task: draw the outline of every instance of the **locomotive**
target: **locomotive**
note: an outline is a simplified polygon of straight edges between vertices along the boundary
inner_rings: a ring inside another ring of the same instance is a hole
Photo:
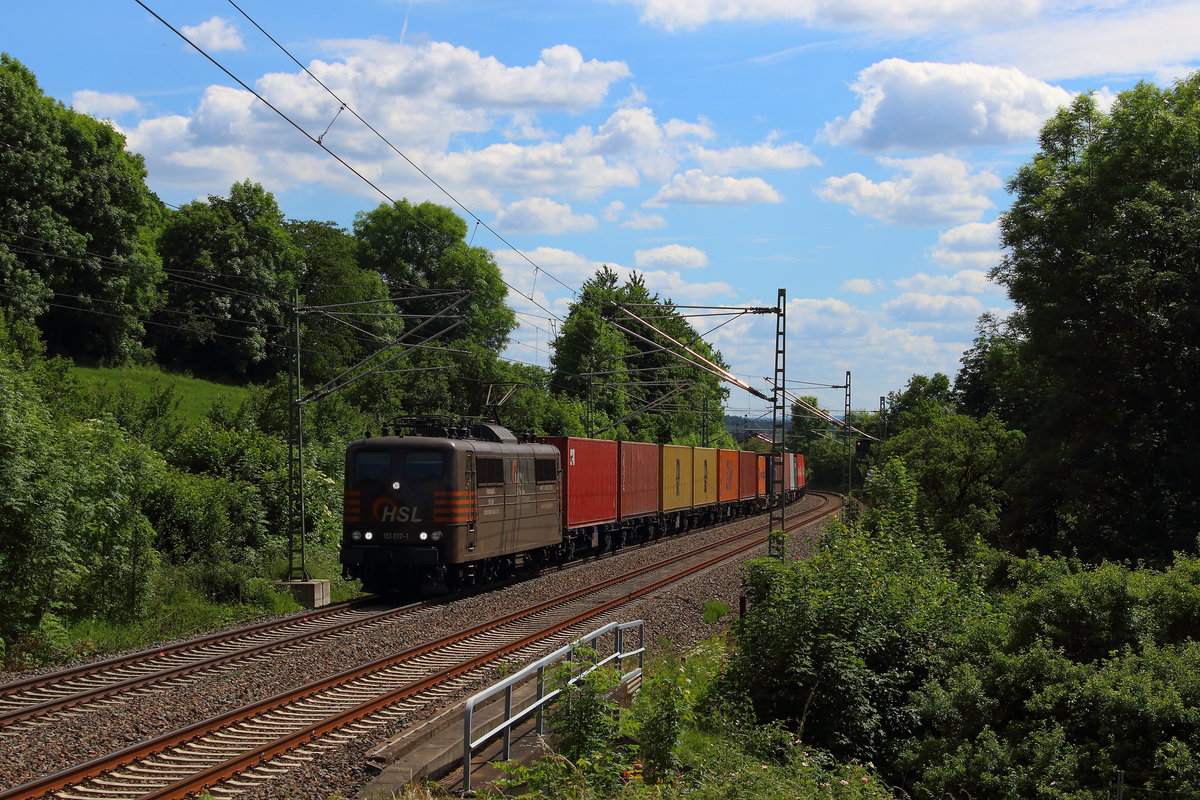
[[[461,421],[437,415],[399,419],[390,434],[356,441],[347,446],[341,560],[345,577],[361,579],[365,590],[433,593],[489,583],[510,575],[568,561],[580,553],[599,552],[766,509],[768,456],[750,452],[569,437],[518,437],[499,424]],[[786,453],[776,466],[788,501],[804,493],[804,456]]]

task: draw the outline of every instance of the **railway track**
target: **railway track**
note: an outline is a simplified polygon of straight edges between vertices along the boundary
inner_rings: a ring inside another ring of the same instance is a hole
[[[765,542],[765,525],[597,584],[557,597],[372,662],[178,730],[0,794],[1,799],[53,796],[68,798],[182,797],[205,790],[216,796],[233,796],[302,764],[326,748],[335,747],[437,701],[471,681],[483,667],[505,657],[525,657],[525,651],[565,641],[613,609]],[[789,520],[789,528],[806,524],[828,513],[836,501],[827,496],[821,505]]]
[[[78,667],[31,677],[0,686],[0,740],[21,730],[21,723],[40,724],[54,721],[60,712],[67,712],[79,706],[131,691],[144,689],[157,684],[203,674],[232,662],[265,657],[287,647],[301,645],[319,637],[333,636],[349,630],[391,619],[425,606],[421,602],[383,609],[368,602],[358,601],[338,604],[309,612],[299,619],[269,621],[161,648],[156,648]]]

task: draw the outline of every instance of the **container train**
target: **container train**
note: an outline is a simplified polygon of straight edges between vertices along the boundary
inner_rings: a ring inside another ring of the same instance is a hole
[[[769,456],[755,452],[567,437],[518,437],[499,424],[462,422],[444,417],[414,417],[398,421],[392,434],[355,441],[347,447],[341,560],[345,577],[361,579],[365,590],[433,593],[488,583],[523,570],[532,571],[587,553],[607,550],[762,511],[767,507]],[[786,500],[792,501],[805,492],[804,456],[788,453],[776,464]]]

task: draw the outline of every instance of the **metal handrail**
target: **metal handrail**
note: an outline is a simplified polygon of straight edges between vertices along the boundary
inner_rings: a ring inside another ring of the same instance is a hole
[[[624,659],[637,656],[639,666],[620,676],[622,682],[638,677],[643,673],[645,649],[643,620],[621,623],[610,623],[536,661],[491,687],[467,699],[464,709],[463,767],[462,792],[471,791],[471,759],[473,750],[499,734],[503,736],[503,760],[510,759],[512,727],[536,712],[535,732],[541,736],[543,732],[543,709],[560,694],[561,690],[545,691],[545,671],[548,666],[563,659],[582,646],[589,645],[610,632],[614,633],[613,652],[570,679],[567,684],[572,684],[609,662],[616,660],[618,672],[622,669]],[[504,691],[504,719],[495,727],[477,738],[472,738],[473,714],[476,706]],[[536,672],[536,692],[533,702],[515,713],[512,708],[513,688],[529,679]],[[624,631],[638,628],[638,648],[627,651],[623,651]]]

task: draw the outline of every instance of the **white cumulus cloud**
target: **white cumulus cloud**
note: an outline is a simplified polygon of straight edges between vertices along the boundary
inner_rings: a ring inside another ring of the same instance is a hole
[[[577,48],[564,44],[543,49],[537,62],[528,66],[510,66],[469,48],[444,42],[429,42],[419,45],[369,40],[332,40],[323,44],[338,54],[342,60],[328,65],[332,73],[343,69],[351,72],[364,84],[383,94],[441,99],[460,106],[499,109],[547,108],[569,111],[581,111],[595,106],[603,100],[614,82],[628,76],[630,70],[623,61],[585,60]],[[296,78],[303,80],[308,77],[301,74]]]
[[[957,295],[933,294],[922,292],[907,292],[883,305],[883,310],[891,317],[902,320],[950,321],[976,318],[986,310],[983,305],[976,297]]]
[[[969,59],[1014,65],[1027,73],[1048,80],[1146,74],[1169,75],[1183,65],[1187,72],[1193,71],[1200,56],[1200,41],[1194,33],[1200,28],[1200,6],[1190,0],[1142,0],[1138,2],[1062,3],[1064,14],[1047,14],[1023,24],[1005,26],[1000,30],[980,32],[963,38],[955,50]]]
[[[846,205],[856,214],[875,218],[890,224],[913,226],[929,226],[973,221],[993,204],[986,193],[1001,187],[1001,180],[991,172],[971,173],[966,162],[941,154],[926,157],[902,159],[880,157],[876,160],[883,166],[908,173],[907,177],[898,177],[893,180],[876,182],[859,173],[827,179],[816,191],[822,199]]]
[[[640,9],[643,22],[670,29],[693,29],[715,21],[747,21],[758,22],[791,21],[819,28],[907,33],[946,27],[971,28],[990,23],[1011,21],[1032,17],[1042,4],[1039,0],[1014,0],[1008,3],[998,3],[987,0],[910,0],[902,3],[880,0],[626,0]]]
[[[1069,92],[1028,76],[1017,69],[972,64],[916,63],[894,58],[876,63],[861,72],[851,88],[860,98],[860,106],[847,118],[839,118],[825,126],[822,136],[833,144],[858,146],[871,152],[899,148],[933,150],[968,145],[1004,145],[1036,137],[1044,121],[1073,98]]]
[[[788,334],[793,336],[798,335],[824,337],[862,335],[871,325],[870,314],[840,299],[832,298],[819,299],[813,298],[798,298],[787,301]]]
[[[565,234],[591,230],[597,227],[598,222],[594,216],[575,214],[569,205],[556,202],[544,197],[533,197],[512,203],[497,214],[495,224],[500,230],[517,233]]]
[[[1003,288],[989,280],[986,272],[978,270],[963,270],[951,275],[933,275],[922,273],[894,281],[896,286],[909,292],[921,293],[956,294],[988,294],[1003,293]]]
[[[117,115],[142,109],[140,102],[132,95],[116,93],[107,93],[90,90],[75,91],[72,97],[72,106],[76,111],[87,114],[99,116]]]
[[[675,174],[645,205],[659,206],[671,203],[719,205],[742,205],[758,203],[779,203],[783,201],[782,196],[764,180],[758,177],[740,178],[709,175],[699,169],[691,169],[682,174]]]
[[[696,248],[675,244],[670,244],[661,247],[643,250],[636,250],[634,254],[634,263],[638,268],[647,269],[688,269],[708,267],[709,259],[703,251]]]
[[[554,280],[544,275],[536,276],[530,261],[538,265],[538,271],[552,275],[558,280],[571,285],[578,285],[590,278],[603,266],[607,266],[624,280],[636,273],[641,275],[650,290],[677,301],[700,301],[715,298],[730,298],[737,290],[724,281],[696,282],[686,280],[677,269],[648,269],[629,267],[613,260],[597,260],[569,250],[542,246],[521,254],[509,249],[495,250],[494,255],[506,281],[522,292],[531,294],[545,306],[564,310],[569,298],[547,299],[543,292],[544,288],[560,289]],[[510,292],[509,298],[514,307],[526,308],[534,306],[528,299]]]
[[[930,257],[941,269],[956,270],[967,268],[988,269],[998,264],[1002,256],[999,243],[999,225],[996,221],[989,223],[972,222],[952,228],[939,234],[937,244],[930,249]]]
[[[790,143],[776,146],[769,141],[755,145],[717,150],[696,146],[690,152],[691,157],[695,159],[705,171],[712,173],[729,173],[749,170],[772,169],[794,169],[821,164],[820,160],[804,145],[797,143]]]
[[[851,293],[858,294],[871,294],[884,288],[884,281],[877,279],[856,278],[847,280],[843,284],[843,289]]]
[[[621,227],[633,230],[653,230],[663,228],[667,226],[667,221],[663,216],[656,214],[648,214],[637,211],[632,211],[628,219],[620,223]]]
[[[227,20],[217,16],[213,17],[197,26],[182,26],[181,30],[187,37],[199,47],[209,51],[218,51],[241,50],[246,48],[236,27]]]

